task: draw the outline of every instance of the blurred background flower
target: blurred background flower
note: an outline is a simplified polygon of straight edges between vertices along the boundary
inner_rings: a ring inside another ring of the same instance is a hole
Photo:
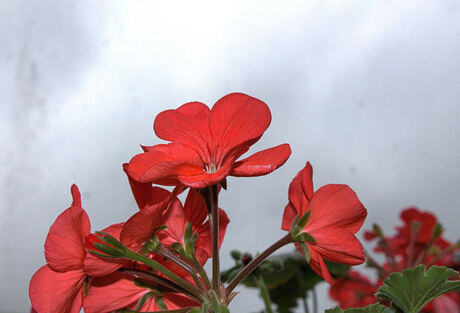
[[[229,191],[222,194],[221,206],[229,212],[230,222],[221,255],[226,257],[233,248],[253,252],[260,251],[281,236],[280,222],[287,199],[288,184],[308,159],[315,165],[317,186],[332,182],[349,184],[369,211],[366,230],[374,221],[390,231],[401,208],[414,204],[435,213],[446,229],[445,238],[457,240],[460,199],[458,191],[460,112],[460,4],[456,1],[289,1],[233,1],[225,5],[213,1],[175,2],[144,1],[128,2],[98,1],[0,1],[0,159],[3,165],[0,175],[0,282],[0,313],[26,312],[30,307],[27,290],[31,275],[44,264],[43,245],[49,228],[56,218],[68,205],[68,189],[73,182],[81,188],[83,206],[90,216],[94,230],[125,220],[137,210],[121,165],[140,151],[138,144],[151,145],[159,142],[152,133],[153,119],[160,111],[177,107],[188,101],[198,100],[210,105],[229,92],[240,91],[265,101],[272,111],[272,124],[250,153],[288,141],[294,153],[285,165],[270,176],[247,179],[228,179]],[[237,313],[261,309],[257,291],[248,290],[239,295],[230,308]],[[324,283],[320,288],[320,309],[331,307]],[[232,266],[229,256],[223,263],[223,268]]]

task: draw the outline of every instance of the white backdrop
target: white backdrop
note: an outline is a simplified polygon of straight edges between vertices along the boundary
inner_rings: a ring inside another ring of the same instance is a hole
[[[322,1],[259,2],[236,1],[223,5],[215,2],[131,1],[0,1],[0,159],[3,165],[0,179],[0,313],[26,312],[30,305],[27,294],[29,278],[44,263],[43,246],[48,229],[55,219],[70,203],[70,184],[77,183],[82,192],[84,206],[91,218],[93,231],[126,219],[136,210],[121,164],[140,151],[138,144],[158,144],[152,129],[153,118],[161,111],[195,100],[211,105],[223,95],[238,90],[265,101],[272,109],[272,125],[251,152],[288,141],[294,151],[289,161],[272,175],[259,178],[231,178],[221,203],[231,220],[222,251],[224,269],[233,263],[227,255],[234,247],[251,252],[260,251],[281,236],[280,223],[290,181],[309,159],[313,164],[315,185],[346,183],[354,189],[369,211],[366,227],[377,221],[390,231],[401,208],[414,204],[435,212],[448,231],[446,235],[451,240],[458,238],[460,154],[459,134],[460,104],[460,7],[458,1]],[[253,312],[263,307],[255,292],[244,290],[232,304],[232,312]],[[321,288],[321,308],[330,307],[323,284]]]

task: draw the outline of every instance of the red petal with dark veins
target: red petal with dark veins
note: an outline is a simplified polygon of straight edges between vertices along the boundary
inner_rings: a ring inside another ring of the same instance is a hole
[[[257,99],[242,93],[231,93],[218,100],[211,110],[209,126],[213,140],[212,151],[215,151],[215,162],[219,162],[223,160],[229,151],[252,140],[251,144],[255,143],[254,139],[260,137],[268,127],[271,121],[271,114],[267,105],[263,102]]]
[[[165,145],[159,145],[155,146],[148,152],[137,155],[130,160],[128,167],[128,174],[135,180],[142,183],[159,183],[165,185],[178,185],[178,175],[192,176],[190,175],[199,175],[204,173],[204,166],[201,159],[195,151],[184,145],[176,143]]]
[[[210,161],[209,146],[212,140],[209,128],[209,118],[210,110],[205,104],[198,102],[191,102],[183,105],[175,110],[168,110],[160,113],[157,116],[154,123],[154,128],[155,132],[158,137],[168,141],[181,143],[188,146],[194,150],[204,159]]]
[[[65,272],[59,272],[53,271],[47,264],[38,270],[34,275],[31,280],[29,288],[29,296],[33,307],[37,312],[56,313],[79,313],[82,307],[83,295],[83,286],[86,275],[82,270],[73,270]]]
[[[104,276],[109,274],[119,269],[124,265],[129,263],[129,261],[122,259],[104,258],[96,256],[88,252],[84,261],[84,269],[85,273],[91,276]],[[112,236],[119,240],[120,240],[120,236],[124,223],[117,223],[106,228],[101,232],[107,233]]]
[[[80,194],[76,185],[72,185],[71,190],[73,198],[72,206],[67,209],[62,213],[58,217],[54,223],[50,228],[45,244],[45,255],[47,262],[53,270],[61,272],[80,269],[82,268],[84,258],[86,254],[84,241],[86,236],[90,233],[90,222],[86,213],[81,207]]]
[[[236,162],[230,174],[230,175],[235,176],[245,176],[245,177],[266,175],[272,172],[284,164],[287,160],[291,154],[291,150],[289,144],[283,144],[278,146],[258,152],[245,159]]]

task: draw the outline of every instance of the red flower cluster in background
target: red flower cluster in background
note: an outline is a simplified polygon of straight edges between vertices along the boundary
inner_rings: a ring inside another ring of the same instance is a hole
[[[415,207],[411,207],[402,211],[400,215],[403,224],[396,227],[396,233],[392,236],[385,236],[379,226],[375,225],[373,229],[365,232],[364,237],[366,241],[377,241],[373,252],[384,255],[385,261],[381,265],[368,254],[368,266],[377,270],[377,281],[373,282],[363,274],[353,270],[344,277],[337,279],[331,287],[329,293],[332,299],[336,300],[342,308],[363,307],[378,301],[374,295],[382,284],[384,279],[392,272],[400,272],[407,268],[413,267],[419,264],[423,264],[428,268],[434,265],[445,266],[458,270],[460,269],[460,248],[458,243],[454,244],[445,239],[442,235],[442,229],[437,219],[432,213],[421,211]],[[441,296],[435,299],[424,308],[422,312],[427,313],[460,313],[460,294],[453,292]]]

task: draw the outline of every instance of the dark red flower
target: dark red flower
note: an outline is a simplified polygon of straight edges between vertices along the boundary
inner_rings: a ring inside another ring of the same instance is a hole
[[[370,304],[377,302],[377,300],[374,295],[377,291],[379,286],[371,282],[368,278],[356,271],[349,271],[347,276],[338,278],[330,287],[329,294],[332,299],[338,302],[339,306],[343,309],[355,307],[364,307]]]
[[[187,103],[175,110],[168,110],[161,113],[155,118],[154,129],[156,134],[159,138],[172,142],[168,144],[161,144],[149,147],[143,147],[145,152],[132,158],[127,169],[128,173],[134,180],[144,183],[148,182],[164,185],[177,185],[181,184],[194,188],[201,188],[219,183],[227,176],[258,176],[270,173],[285,163],[291,152],[289,144],[283,144],[257,153],[240,161],[235,161],[241,156],[248,151],[249,147],[258,141],[271,122],[271,114],[266,104],[260,100],[241,93],[232,93],[218,100],[211,110],[205,104],[198,102]]]
[[[314,237],[314,242],[309,241],[305,242],[310,254],[310,267],[328,282],[333,283],[332,278],[322,258],[335,262],[353,265],[362,264],[365,260],[364,250],[359,240],[355,237],[355,233],[360,229],[367,215],[366,210],[352,189],[345,185],[331,184],[323,186],[315,192],[313,191],[312,172],[312,165],[308,162],[304,169],[300,171],[290,184],[289,191],[289,202],[285,209],[282,224],[282,229],[289,231],[295,217],[304,215],[307,211],[311,211],[311,215],[302,231]]]

